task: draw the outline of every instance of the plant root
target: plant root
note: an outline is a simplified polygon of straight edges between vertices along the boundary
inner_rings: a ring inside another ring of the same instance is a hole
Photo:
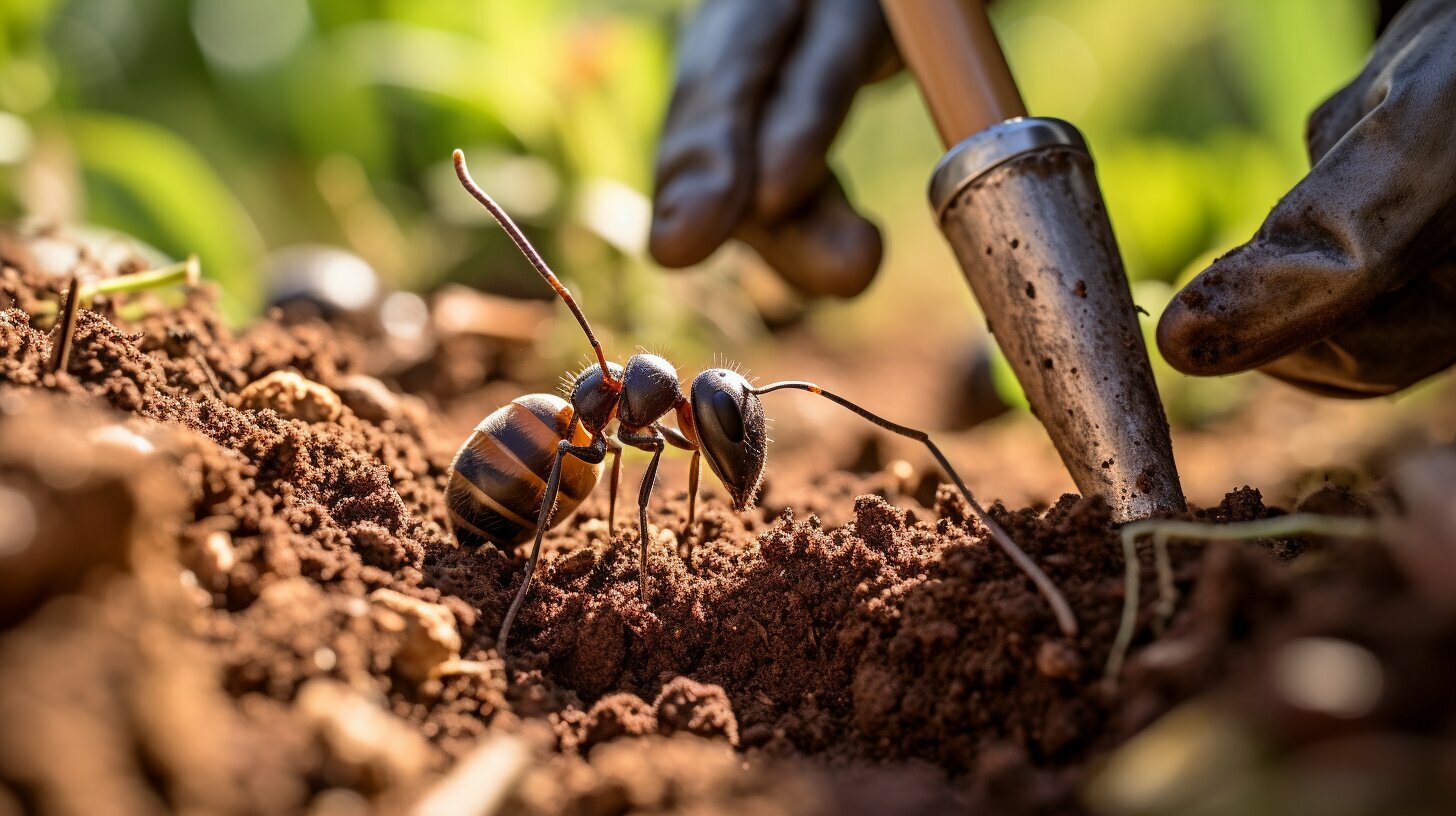
[[[1161,519],[1150,519],[1129,523],[1122,528],[1120,536],[1125,565],[1125,597],[1119,628],[1107,659],[1103,680],[1115,687],[1135,632],[1140,588],[1140,573],[1136,550],[1137,542],[1144,536],[1152,536],[1160,599],[1155,610],[1160,627],[1170,620],[1176,607],[1177,593],[1167,544],[1173,540],[1206,542],[1243,541],[1274,538],[1320,536],[1353,539],[1373,539],[1379,536],[1379,525],[1374,520],[1298,513],[1253,521],[1221,524]]]

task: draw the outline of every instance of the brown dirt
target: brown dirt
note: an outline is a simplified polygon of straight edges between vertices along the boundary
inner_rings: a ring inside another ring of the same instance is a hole
[[[1399,740],[1405,752],[1375,792],[1449,806],[1456,710],[1446,689],[1456,672],[1456,613],[1429,565],[1450,565],[1451,532],[1435,522],[1397,534],[1412,548],[1345,540],[1171,546],[1181,605],[1166,626],[1153,613],[1152,554],[1143,552],[1144,600],[1132,657],[1119,686],[1100,679],[1123,601],[1123,560],[1104,505],[1067,495],[1045,510],[991,510],[1067,595],[1083,626],[1074,642],[1063,641],[1041,598],[937,479],[878,468],[879,453],[865,453],[865,473],[770,481],[762,509],[741,517],[710,497],[688,559],[679,556],[684,492],[665,479],[653,505],[648,604],[640,603],[630,490],[610,532],[603,490],[546,540],[546,557],[503,664],[493,637],[519,576],[520,561],[496,550],[462,551],[444,529],[443,489],[452,441],[436,438],[428,408],[360,384],[368,346],[323,324],[265,321],[237,336],[220,324],[205,291],[181,304],[101,302],[81,315],[67,373],[44,373],[52,341],[30,321],[65,286],[28,269],[22,246],[6,243],[0,280],[0,348],[0,500],[13,522],[0,544],[0,812],[395,812],[501,744],[528,756],[519,777],[500,772],[502,812],[938,813],[979,808],[1001,812],[1078,813],[1103,760],[1164,714],[1199,699],[1254,736],[1266,782],[1333,765],[1334,746]],[[1345,718],[1302,708],[1269,679],[1286,644],[1314,636],[1341,638],[1368,648],[1383,669],[1383,692],[1373,708]],[[346,407],[337,421],[307,422],[241,406],[246,385],[285,369],[336,392]],[[1249,520],[1280,513],[1247,487],[1197,516],[1212,521]],[[1308,510],[1369,515],[1374,499],[1334,485],[1310,494]],[[1098,796],[1105,812],[1150,812]],[[148,316],[122,319],[140,303]]]

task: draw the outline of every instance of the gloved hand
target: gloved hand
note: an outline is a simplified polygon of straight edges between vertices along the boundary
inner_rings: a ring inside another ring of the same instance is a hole
[[[658,152],[650,252],[664,266],[681,267],[700,262],[733,235],[747,242],[794,287],[807,295],[855,296],[866,288],[877,270],[883,252],[879,230],[852,208],[825,158],[859,87],[895,70],[894,47],[877,0],[706,0],[678,44],[678,74]]]
[[[1365,71],[1311,114],[1307,135],[1312,171],[1275,207],[1252,240],[1219,259],[1185,287],[1165,311],[1158,328],[1158,344],[1171,365],[1190,375],[1220,375],[1255,368],[1311,391],[1335,396],[1364,397],[1393,393],[1456,362],[1456,138],[1456,4],[1446,0],[1412,0],[1377,42]]]

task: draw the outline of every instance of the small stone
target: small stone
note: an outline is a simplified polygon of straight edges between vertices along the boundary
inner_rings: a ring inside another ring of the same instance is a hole
[[[1043,675],[1052,679],[1075,680],[1082,674],[1083,662],[1080,655],[1068,645],[1060,641],[1047,640],[1039,647],[1036,658],[1037,669]]]
[[[342,414],[343,404],[338,394],[325,386],[307,379],[294,371],[275,371],[243,388],[241,394],[242,406],[249,410],[271,409],[283,417],[311,423],[336,421]]]
[[[226,531],[215,530],[208,533],[198,545],[187,550],[185,557],[185,565],[195,573],[200,586],[211,591],[221,591],[227,588],[229,576],[237,561],[231,537]]]
[[[435,677],[460,676],[467,676],[485,679],[505,679],[505,668],[502,660],[477,660],[451,659],[443,662],[436,667],[434,673]]]
[[[360,418],[377,425],[395,416],[400,411],[400,399],[382,382],[376,378],[366,375],[358,374],[345,378],[338,393],[343,403]]]
[[[393,590],[377,589],[369,597],[376,607],[387,614],[376,618],[384,629],[398,632],[400,645],[393,658],[394,669],[401,675],[417,683],[427,681],[437,676],[441,665],[459,658],[461,640],[453,613],[443,605],[425,602]]]
[[[333,670],[337,664],[337,655],[333,650],[327,647],[320,647],[313,653],[313,661],[315,665],[320,671],[329,672]]]
[[[895,485],[898,492],[903,495],[913,493],[916,486],[915,480],[916,474],[914,466],[905,459],[897,459],[890,462],[886,467],[886,471]]]

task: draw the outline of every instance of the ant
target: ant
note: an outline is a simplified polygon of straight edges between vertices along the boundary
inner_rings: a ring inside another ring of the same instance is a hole
[[[489,544],[508,550],[534,536],[524,577],[502,623],[496,646],[504,656],[511,627],[528,591],[545,531],[569,515],[598,483],[607,453],[613,456],[609,498],[609,530],[614,519],[622,447],[629,446],[652,453],[639,491],[640,599],[646,603],[648,507],[661,454],[667,445],[693,452],[689,475],[688,530],[693,524],[701,458],[729,493],[734,511],[745,511],[754,503],[766,461],[766,422],[759,396],[781,390],[801,390],[827,398],[884,429],[925,444],[991,536],[1033,582],[1051,606],[1063,634],[1071,638],[1078,628],[1070,607],[1052,581],[980,505],[927,432],[892,422],[811,382],[787,380],[756,387],[733,369],[709,368],[696,376],[685,394],[673,366],[661,356],[638,352],[623,366],[608,361],[581,308],[506,212],[471,179],[462,150],[455,150],[452,161],[461,184],[494,217],[530,263],[566,304],[583,330],[597,360],[570,380],[569,401],[545,393],[520,397],[484,418],[454,457],[447,488],[448,520],[461,545]],[[676,428],[660,423],[669,412],[674,413]]]

